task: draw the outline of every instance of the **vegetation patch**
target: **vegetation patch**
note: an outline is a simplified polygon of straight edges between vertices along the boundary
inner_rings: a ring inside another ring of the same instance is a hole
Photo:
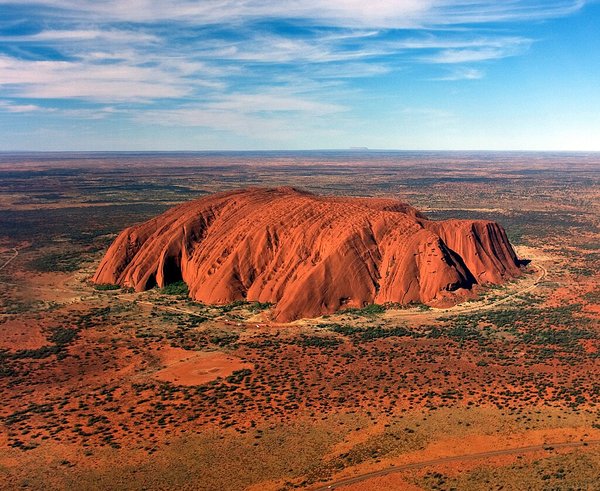
[[[222,313],[226,313],[230,312],[234,310],[243,309],[249,310],[251,312],[257,312],[266,310],[272,307],[273,304],[265,302],[266,303],[256,302],[249,302],[245,300],[238,300],[225,305],[212,306]]]
[[[119,285],[107,283],[103,283],[105,284],[96,284],[94,285],[94,289],[100,291],[104,291],[119,290],[121,287]]]
[[[81,268],[81,265],[84,259],[80,251],[68,251],[64,252],[58,252],[45,254],[30,261],[28,265],[29,269],[39,272],[74,272]]]
[[[361,308],[349,308],[342,311],[345,314],[354,315],[371,316],[384,313],[386,310],[386,306],[378,304],[370,304],[366,306]]]
[[[178,281],[167,285],[160,289],[160,293],[167,295],[187,297],[189,293],[188,287],[186,283],[182,281]]]

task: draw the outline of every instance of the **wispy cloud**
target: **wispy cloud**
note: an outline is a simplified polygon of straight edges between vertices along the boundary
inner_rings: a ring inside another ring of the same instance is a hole
[[[136,65],[124,62],[110,63],[91,63],[85,60],[69,61],[53,61],[21,60],[6,56],[0,56],[0,87],[3,87],[5,95],[35,99],[86,99],[96,101],[134,101],[182,97],[192,93],[192,87],[220,88],[221,84],[201,78],[201,65],[172,61],[152,66]]]
[[[332,137],[339,136],[339,132],[329,119],[344,111],[344,107],[300,98],[280,96],[272,94],[234,94],[222,100],[206,104],[198,104],[162,109],[154,109],[131,113],[139,124],[167,127],[184,127],[201,128],[218,132],[224,132],[245,137],[250,137],[258,141],[273,142],[292,142],[298,137],[299,127],[304,135],[312,133],[317,134],[321,137],[328,135]]]
[[[361,0],[280,0],[276,2],[266,2],[262,0],[209,0],[205,1],[181,0],[109,0],[101,2],[94,0],[1,0],[0,5],[34,5],[51,9],[45,15],[52,14],[64,18],[110,21],[149,22],[171,20],[207,24],[238,22],[257,19],[309,19],[321,25],[354,26],[373,26],[391,28],[410,28],[443,25],[540,19],[566,15],[580,9],[586,3],[582,0],[506,0],[499,2],[492,0],[372,0],[368,2]]]
[[[13,113],[22,113],[37,112],[45,109],[35,104],[16,104],[10,101],[0,101],[0,111],[3,111]]]
[[[94,29],[63,29],[59,30],[46,30],[30,35],[0,36],[0,41],[4,42],[23,43],[29,42],[38,43],[42,42],[50,44],[55,43],[60,43],[73,41],[82,42],[88,41],[101,42],[107,41],[112,43],[117,42],[128,43],[157,42],[161,39],[158,36],[140,31],[111,29],[106,30]]]
[[[260,130],[278,133],[286,132],[298,127],[300,120],[305,124],[310,119],[321,118],[348,110],[342,105],[323,102],[298,95],[289,90],[273,90],[267,93],[236,93],[227,95],[213,101],[163,109],[155,109],[147,111],[134,113],[140,122],[155,121],[158,125],[169,126],[193,126],[209,128],[215,130],[229,130],[241,134],[253,134]]]
[[[457,118],[456,115],[449,111],[426,107],[408,107],[399,112],[404,118],[405,120],[414,122],[417,121],[420,123],[431,127],[446,126],[450,123],[455,122]]]
[[[503,47],[491,47],[485,46],[467,49],[449,49],[441,50],[434,54],[421,58],[422,61],[434,64],[453,64],[478,62],[503,58],[519,54],[523,48],[508,45]]]
[[[478,80],[484,77],[483,63],[525,54],[535,40],[520,33],[519,23],[568,15],[583,8],[584,0],[347,0],[130,0],[0,0],[0,8],[9,14],[14,6],[13,17],[0,23],[0,111],[14,113],[53,112],[64,117],[93,119],[115,115],[140,123],[154,119],[162,125],[200,127],[249,135],[258,128],[281,137],[291,134],[300,123],[322,130],[326,129],[309,118],[348,114],[353,104],[343,96],[354,95],[359,100],[362,80],[400,74],[430,81]],[[451,117],[431,110],[404,114],[434,121],[447,120]],[[427,76],[413,75],[419,70],[427,71]],[[14,26],[28,26],[21,32]],[[98,105],[97,111],[85,106]]]
[[[482,70],[474,68],[468,67],[456,67],[446,74],[435,78],[431,80],[438,81],[448,81],[471,80],[477,80],[483,78],[485,74]]]

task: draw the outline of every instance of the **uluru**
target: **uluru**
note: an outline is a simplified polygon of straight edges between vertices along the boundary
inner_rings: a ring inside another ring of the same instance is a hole
[[[274,321],[285,322],[332,313],[342,308],[391,303],[398,304],[423,303],[431,305],[460,301],[475,285],[498,284],[519,274],[519,261],[502,227],[493,221],[477,220],[431,221],[410,205],[396,199],[320,196],[288,187],[273,188],[249,188],[211,195],[176,206],[156,218],[123,230],[107,251],[93,278],[94,283],[123,285],[141,291],[179,281],[187,283],[191,299],[208,304],[226,304],[238,300],[255,301],[274,304],[272,314]]]

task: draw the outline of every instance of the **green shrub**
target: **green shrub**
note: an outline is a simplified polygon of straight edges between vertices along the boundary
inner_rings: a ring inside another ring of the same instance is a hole
[[[46,254],[36,258],[29,262],[28,265],[29,269],[40,272],[71,272],[76,271],[81,267],[82,257],[82,253],[79,251],[68,251],[64,252],[58,252]]]
[[[186,296],[190,293],[188,287],[186,283],[182,281],[178,281],[164,286],[160,291],[164,294],[168,295],[179,296]]]
[[[68,345],[77,337],[78,333],[77,329],[61,327],[54,329],[51,335],[48,339],[53,343],[60,346]]]
[[[103,283],[105,284],[95,284],[94,287],[95,290],[103,291],[116,290],[122,288],[118,285],[107,283]]]
[[[376,304],[371,304],[361,308],[349,308],[344,310],[343,313],[355,315],[365,315],[369,316],[383,313],[386,311],[386,307],[382,305]]]

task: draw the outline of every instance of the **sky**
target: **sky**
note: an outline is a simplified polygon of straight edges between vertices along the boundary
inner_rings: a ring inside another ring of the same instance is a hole
[[[215,150],[342,149],[352,147],[410,150],[511,150],[600,151],[600,2],[593,0],[149,0],[0,0],[0,151],[141,150]]]

